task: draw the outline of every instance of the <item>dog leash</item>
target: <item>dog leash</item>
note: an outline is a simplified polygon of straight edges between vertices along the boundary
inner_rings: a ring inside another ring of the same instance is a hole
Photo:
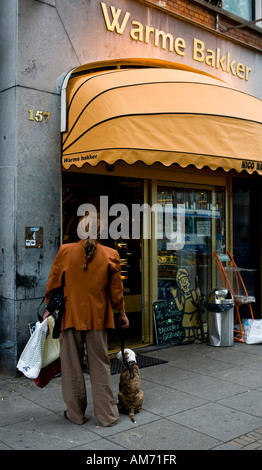
[[[130,377],[132,379],[134,378],[134,374],[133,370],[131,366],[126,359],[124,355],[124,332],[122,328],[121,329],[121,349],[123,362],[125,366],[129,369]]]

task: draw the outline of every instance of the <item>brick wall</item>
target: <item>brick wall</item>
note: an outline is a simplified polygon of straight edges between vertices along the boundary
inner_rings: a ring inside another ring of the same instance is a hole
[[[237,18],[232,18],[233,15],[229,14],[225,11],[208,3],[205,5],[192,0],[167,0],[164,2],[158,2],[158,0],[150,0],[154,3],[162,3],[163,8],[170,10],[176,14],[194,21],[212,29],[216,30],[217,20],[217,13],[219,23],[218,30],[226,36],[233,38],[262,50],[262,29],[261,32],[253,28],[247,26],[226,31],[223,29],[236,26],[240,24],[240,20]]]

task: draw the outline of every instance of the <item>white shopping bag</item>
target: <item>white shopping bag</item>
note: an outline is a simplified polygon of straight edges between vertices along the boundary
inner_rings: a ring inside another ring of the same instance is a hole
[[[38,322],[37,323],[34,331],[26,345],[21,355],[17,365],[18,370],[22,372],[25,376],[32,379],[37,378],[40,372],[42,366],[42,362],[44,347],[45,342],[48,329],[47,318],[42,323]]]
[[[248,319],[243,321],[243,327],[244,339],[247,344],[253,344],[262,343],[262,320],[258,319],[259,320]]]
[[[51,315],[47,318],[48,326],[48,333],[45,340],[43,353],[42,360],[42,368],[43,368],[50,364],[60,357],[60,341],[61,340],[52,338],[55,321],[54,317]]]

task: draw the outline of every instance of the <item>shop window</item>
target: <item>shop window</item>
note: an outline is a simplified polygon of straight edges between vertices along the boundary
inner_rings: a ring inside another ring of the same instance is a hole
[[[223,252],[225,248],[225,218],[224,189],[192,188],[174,188],[163,185],[158,186],[157,197],[161,217],[158,216],[158,270],[158,300],[165,300],[172,299],[173,292],[177,287],[178,282],[177,278],[181,269],[187,273],[193,290],[198,285],[203,295],[207,296],[216,281],[213,270],[213,251]],[[167,211],[165,207],[173,208],[173,223],[172,230],[174,239],[170,240],[168,233]],[[184,225],[179,224],[177,209],[178,205],[184,208]],[[163,237],[159,236],[162,222],[164,227]],[[183,236],[179,238],[179,230],[184,230]]]
[[[154,304],[154,313],[156,320],[156,335],[159,341],[185,343],[193,341],[200,342],[200,333],[203,341],[207,325],[207,314],[201,307],[201,303],[216,286],[217,278],[217,273],[214,267],[213,251],[225,252],[226,241],[225,230],[225,188],[206,187],[193,185],[189,187],[179,187],[161,184],[157,189],[157,201],[158,205],[157,226],[158,235],[157,240],[157,291],[155,296],[157,300]],[[164,315],[167,308],[168,316]],[[161,335],[164,330],[163,339]],[[162,225],[164,228],[161,234]]]
[[[222,5],[223,9],[228,11],[248,21],[252,21],[255,17],[255,1],[253,0],[223,0]]]

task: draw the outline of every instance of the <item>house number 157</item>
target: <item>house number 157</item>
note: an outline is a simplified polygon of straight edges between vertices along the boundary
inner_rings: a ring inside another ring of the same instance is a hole
[[[29,120],[31,121],[35,121],[39,122],[43,121],[46,123],[48,123],[51,113],[49,112],[45,112],[41,110],[38,110],[34,113],[33,109],[30,109],[28,110],[29,114]]]

